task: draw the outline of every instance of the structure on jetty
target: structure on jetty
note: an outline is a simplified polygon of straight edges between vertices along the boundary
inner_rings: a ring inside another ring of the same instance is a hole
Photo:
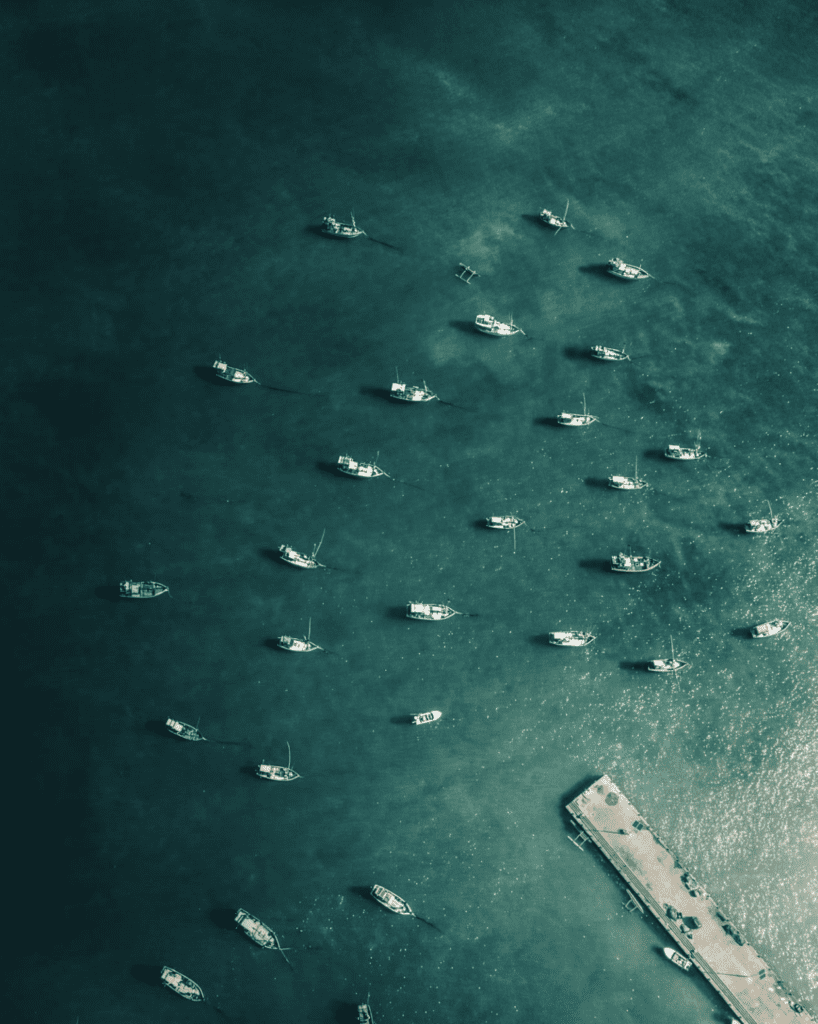
[[[665,846],[643,817],[606,774],[596,781],[569,804],[567,809],[579,831],[577,837],[568,837],[581,849],[589,839],[601,851],[627,884],[628,910],[649,911],[728,1004],[736,1018],[744,1024],[814,1024],[814,1020],[786,990],[770,968],[713,900]]]

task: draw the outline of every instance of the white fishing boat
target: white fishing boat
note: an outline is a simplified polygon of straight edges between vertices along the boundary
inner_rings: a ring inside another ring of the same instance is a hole
[[[621,552],[611,557],[611,570],[617,572],[636,573],[650,571],[661,565],[661,561],[648,556],[625,554]]]
[[[781,518],[773,515],[771,505],[768,500],[768,505],[770,513],[770,518],[751,520],[744,526],[745,532],[753,534],[762,534],[771,532],[779,528],[783,521]]]
[[[281,636],[277,638],[277,646],[283,649],[300,653],[310,652],[316,650],[323,650],[323,648],[311,641],[311,619],[309,619],[308,633],[306,637],[298,638],[290,636]]]
[[[424,724],[439,720],[443,714],[438,710],[427,712],[411,716],[411,724],[417,725]]]
[[[673,963],[685,971],[689,971],[692,965],[692,961],[686,958],[676,951],[666,946],[663,950],[665,956]]]
[[[591,346],[590,353],[592,357],[604,361],[630,361],[630,357],[624,350],[620,350],[604,346]]]
[[[508,530],[514,530],[526,524],[524,521],[516,516],[510,515],[506,516],[494,516],[486,518],[485,523],[486,527],[491,529]]]
[[[526,334],[521,329],[513,325],[513,317],[509,324],[502,323],[491,316],[487,314],[479,314],[475,320],[475,326],[477,330],[483,333],[499,337],[504,337],[516,335],[517,333]]]
[[[597,416],[593,415],[587,413],[587,404],[583,393],[583,414],[562,412],[557,418],[558,425],[573,427],[588,425],[599,421]]]
[[[137,599],[148,598],[152,598],[163,594],[169,592],[169,587],[163,584],[153,581],[144,581],[138,582],[128,580],[119,582],[119,596],[122,598],[132,598]]]
[[[672,636],[670,641],[671,649],[671,659],[655,659],[646,663],[647,671],[664,673],[669,672],[675,673],[689,666],[689,663],[683,661],[676,658],[673,643]]]
[[[340,472],[350,476],[363,479],[374,478],[381,476],[388,476],[375,462],[371,463],[357,462],[347,455],[338,458],[338,468]]]
[[[634,477],[630,477],[619,475],[610,475],[607,480],[608,486],[615,489],[626,490],[637,490],[646,488],[648,486],[647,482],[639,478],[638,473],[638,458],[635,462],[635,473]]]
[[[754,638],[761,638],[774,636],[786,630],[792,624],[788,621],[779,619],[775,619],[752,627],[750,635]]]
[[[287,742],[288,750],[288,767],[266,764],[261,764],[256,767],[256,774],[260,777],[272,781],[278,781],[289,782],[301,777],[291,766],[291,753],[289,741]]]
[[[589,632],[581,631],[556,631],[547,633],[549,643],[554,645],[576,647],[586,646],[597,638]]]
[[[412,619],[427,621],[439,621],[450,618],[455,615],[460,615],[465,614],[456,611],[448,606],[439,604],[417,603],[408,603],[406,607],[406,617]]]
[[[166,727],[170,733],[179,738],[190,741],[204,741],[207,739],[200,733],[198,728],[185,723],[168,718],[165,723]]]
[[[323,234],[337,238],[352,239],[366,234],[366,232],[356,226],[354,215],[351,215],[351,223],[344,223],[337,220],[331,216],[324,217],[321,230]]]
[[[607,272],[624,280],[641,280],[652,276],[640,266],[630,265],[619,258],[612,258],[607,265]]]
[[[240,384],[258,383],[258,381],[246,370],[230,366],[225,362],[221,360],[216,360],[213,365],[216,375],[220,378],[231,383]]]
[[[204,1001],[205,997],[202,988],[189,978],[177,971],[165,966],[161,972],[161,979],[163,984],[181,996],[191,1001],[198,1002]]]
[[[665,457],[672,460],[689,461],[699,460],[707,457],[707,453],[703,451],[700,443],[701,433],[699,433],[695,446],[691,447],[686,447],[674,444],[669,444],[663,453]]]
[[[275,932],[253,915],[239,907],[234,919],[236,923],[251,940],[264,948],[280,951],[289,964],[289,962],[284,953],[290,949],[282,946]]]
[[[413,912],[406,901],[387,889],[379,885],[372,885],[370,892],[375,900],[387,909],[398,914],[409,916],[415,916]]]
[[[317,553],[323,542],[325,531],[324,531],[320,540],[313,550],[312,555],[307,555],[299,552],[287,545],[283,544],[279,546],[282,561],[294,566],[307,569],[326,568],[326,566],[316,560]]]
[[[357,1006],[357,1024],[375,1024],[374,1014],[369,1003],[369,995],[368,993],[366,1002]]]
[[[401,381],[396,369],[397,381],[391,384],[390,397],[396,400],[407,402],[427,402],[438,398],[438,396],[429,389],[424,381],[422,387],[418,385],[411,385]]]
[[[570,201],[567,201],[565,211],[563,217],[561,218],[547,209],[543,209],[540,215],[540,219],[548,226],[553,227],[557,229],[556,234],[563,228],[569,228],[573,229],[573,225],[566,221],[567,213]]]

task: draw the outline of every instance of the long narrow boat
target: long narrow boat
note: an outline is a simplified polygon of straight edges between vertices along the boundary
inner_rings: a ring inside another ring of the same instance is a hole
[[[347,455],[339,456],[337,464],[339,471],[347,475],[361,479],[375,478],[381,476],[388,476],[375,462],[371,463],[358,462]]]
[[[509,324],[504,323],[487,314],[479,314],[475,320],[475,328],[481,332],[493,336],[499,336],[506,337],[516,335],[517,333],[526,334],[520,328],[513,325],[513,317]]]
[[[215,360],[212,368],[215,370],[218,377],[230,383],[240,384],[259,383],[246,369],[240,369],[230,366],[224,360]]]
[[[347,239],[355,238],[366,234],[366,232],[357,227],[353,213],[351,216],[351,223],[344,223],[337,220],[331,216],[324,217],[321,230],[323,234],[333,237]]]
[[[239,907],[234,919],[236,923],[250,939],[263,948],[270,949],[281,952],[285,960],[289,961],[285,954],[288,949],[282,946],[278,937],[274,931],[256,917]]]
[[[310,652],[316,650],[323,650],[323,648],[311,641],[311,619],[309,619],[308,634],[304,637],[300,638],[284,635],[277,638],[277,646],[282,649],[294,652],[301,653]]]
[[[673,963],[685,971],[689,971],[692,965],[692,961],[686,958],[676,951],[669,947],[665,947],[663,950],[665,956]]]
[[[289,546],[284,544],[280,545],[278,550],[281,552],[281,559],[288,564],[305,569],[326,568],[326,566],[316,560],[317,554],[323,542],[325,531],[324,531],[320,540],[313,550],[312,555],[307,555],[299,552]]]
[[[256,767],[256,774],[260,777],[272,781],[280,781],[287,782],[292,781],[301,777],[295,770],[291,768],[291,751],[289,742],[287,742],[288,750],[288,766],[261,764]]]
[[[418,714],[411,716],[411,724],[417,725],[424,724],[439,720],[442,717],[442,713],[438,710],[434,710],[429,712]]]
[[[745,532],[752,534],[762,534],[771,532],[779,528],[783,521],[780,517],[773,515],[771,505],[768,500],[768,505],[770,513],[770,518],[751,520],[744,526]]]
[[[590,353],[592,357],[604,361],[630,361],[630,357],[624,350],[620,350],[604,346],[591,346]]]
[[[503,530],[515,530],[519,527],[525,525],[525,521],[516,516],[510,515],[504,516],[494,516],[486,518],[485,523],[487,528]]]
[[[597,416],[593,415],[587,413],[587,404],[583,393],[583,414],[562,412],[557,418],[558,425],[573,427],[588,425],[599,421]]]
[[[788,621],[779,619],[775,619],[752,627],[750,635],[754,638],[761,638],[775,636],[786,630],[792,624]]]
[[[689,666],[689,663],[680,660],[676,658],[673,644],[672,636],[670,640],[671,652],[671,659],[655,659],[646,663],[647,671],[664,673],[671,672],[675,673]]]
[[[204,741],[207,739],[199,732],[198,728],[182,722],[168,718],[165,724],[169,732],[180,739],[192,741]]]
[[[460,615],[465,614],[456,611],[449,606],[437,604],[419,603],[408,603],[406,607],[406,617],[412,619],[426,621],[439,621],[450,618],[455,615]]]
[[[583,631],[556,631],[547,633],[549,643],[554,645],[575,647],[586,646],[597,638],[589,632]]]
[[[608,486],[615,489],[626,490],[637,490],[646,488],[648,486],[647,482],[639,478],[638,473],[638,458],[635,462],[635,474],[633,478],[620,475],[610,475],[607,480]]]
[[[411,403],[426,402],[439,398],[438,396],[428,388],[424,380],[422,387],[418,385],[411,385],[401,381],[396,368],[397,381],[392,383],[389,395],[392,399]]]
[[[661,561],[647,556],[625,554],[621,553],[611,556],[611,570],[617,572],[636,573],[650,571],[661,565]]]
[[[628,264],[619,258],[612,258],[608,263],[606,268],[609,273],[619,278],[626,280],[639,280],[651,277],[651,275],[640,266]]]
[[[181,996],[191,1001],[198,1002],[204,1001],[205,997],[203,991],[199,985],[186,976],[166,966],[161,970],[161,979],[163,984]]]
[[[379,885],[372,885],[370,893],[375,900],[387,909],[398,914],[406,916],[416,916],[406,901],[389,890]]]
[[[169,592],[169,587],[163,584],[153,581],[144,581],[138,582],[128,580],[119,582],[119,596],[122,598],[130,598],[139,599],[156,597]]]

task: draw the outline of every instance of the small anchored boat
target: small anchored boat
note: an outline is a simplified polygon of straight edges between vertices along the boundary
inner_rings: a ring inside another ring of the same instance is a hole
[[[396,369],[397,381],[391,384],[390,397],[396,400],[408,402],[427,402],[438,398],[438,396],[429,389],[424,381],[422,387],[417,385],[411,385],[401,381]]]
[[[765,519],[751,520],[744,526],[745,532],[753,534],[761,534],[771,532],[779,528],[783,521],[781,518],[773,515],[771,505],[768,500],[768,505],[770,513],[770,519]]]
[[[182,739],[192,741],[204,741],[207,739],[200,733],[198,728],[185,723],[168,718],[165,723],[166,727],[170,733]]]
[[[443,714],[438,710],[427,712],[411,716],[411,724],[417,725],[424,724],[439,720]]]
[[[413,619],[425,621],[439,621],[450,618],[455,615],[460,615],[465,614],[456,611],[448,606],[439,604],[417,603],[408,603],[406,607],[406,617]]]
[[[655,659],[646,663],[647,671],[654,672],[673,672],[674,674],[684,668],[689,667],[689,663],[680,660],[675,657],[672,636],[670,640],[671,650],[671,659]]]
[[[317,562],[316,557],[324,538],[325,530],[321,539],[314,548],[311,555],[303,554],[284,544],[280,545],[278,550],[281,552],[281,559],[288,564],[305,569],[326,568],[322,563]]]
[[[779,619],[775,619],[752,627],[750,635],[754,638],[761,638],[774,636],[786,630],[792,624],[788,621]]]
[[[624,350],[620,350],[604,346],[591,346],[590,353],[592,357],[604,361],[630,361],[630,357]]]
[[[564,228],[569,228],[573,229],[573,225],[566,220],[570,199],[566,204],[565,212],[562,219],[547,209],[543,209],[540,215],[540,219],[548,226],[557,228],[556,234]]]
[[[357,1010],[358,1015],[357,1020],[357,1024],[375,1024],[374,1014],[369,1003],[369,994],[367,994],[367,1002],[358,1005]]]
[[[258,383],[258,381],[246,370],[230,366],[225,362],[221,360],[216,360],[212,366],[219,378],[231,383],[240,384]]]
[[[487,314],[479,314],[475,320],[475,326],[478,331],[494,336],[512,336],[518,333],[525,334],[520,328],[513,325],[513,317],[509,324],[502,323],[491,316]]]
[[[277,638],[277,646],[283,649],[299,653],[310,652],[316,650],[323,650],[323,648],[311,641],[311,619],[310,618],[307,637],[299,638],[288,636],[281,636]]]
[[[331,216],[324,217],[321,230],[323,234],[337,238],[352,239],[366,234],[366,232],[357,227],[353,213],[351,216],[351,223],[344,223],[337,220]]]
[[[699,460],[707,457],[707,453],[702,451],[701,443],[701,433],[699,432],[695,446],[691,447],[686,447],[674,444],[669,444],[663,453],[665,457],[673,460],[690,461]]]
[[[177,971],[165,966],[161,972],[161,980],[164,985],[183,997],[191,1001],[198,1002],[204,1001],[205,997],[202,988],[189,978]]]
[[[663,950],[665,956],[673,963],[685,971],[689,971],[692,965],[692,961],[686,958],[676,951],[666,946]]]
[[[387,909],[398,914],[409,916],[416,916],[409,906],[407,902],[389,890],[379,885],[372,885],[370,893],[375,900]]]
[[[586,646],[597,638],[589,632],[581,631],[556,631],[547,633],[548,639],[548,643],[555,645],[577,647]]]
[[[619,278],[626,280],[641,280],[652,276],[640,266],[630,265],[619,258],[612,258],[608,263],[606,268],[609,273]]]
[[[169,592],[169,587],[163,584],[153,581],[146,581],[138,582],[128,580],[120,582],[119,589],[119,596],[122,598],[152,598],[163,594]]]
[[[661,561],[648,556],[624,554],[620,553],[611,557],[611,570],[617,572],[636,573],[650,571],[661,565]]]
[[[646,488],[648,486],[647,482],[638,477],[638,458],[635,462],[635,474],[633,478],[620,475],[610,475],[607,480],[608,486],[615,489],[628,490],[637,490]]]
[[[515,530],[519,527],[526,525],[524,521],[516,516],[510,515],[505,516],[498,516],[486,517],[485,524],[487,528],[503,530]]]
[[[584,393],[583,396],[583,414],[562,412],[557,418],[557,424],[562,426],[575,427],[589,425],[599,421],[597,416],[593,415],[587,413],[587,406]]]
[[[338,458],[337,466],[340,472],[350,476],[363,479],[374,478],[381,476],[388,476],[375,462],[371,463],[357,462],[347,455]]]
[[[282,946],[275,932],[253,915],[239,907],[234,919],[236,923],[252,941],[264,948],[280,951],[289,964],[289,961],[284,954],[290,949]]]
[[[287,742],[288,750],[288,766],[286,767],[275,765],[261,764],[257,766],[256,773],[259,777],[267,779],[271,781],[282,781],[286,782],[294,780],[301,777],[295,770],[291,768],[291,752],[289,742]]]

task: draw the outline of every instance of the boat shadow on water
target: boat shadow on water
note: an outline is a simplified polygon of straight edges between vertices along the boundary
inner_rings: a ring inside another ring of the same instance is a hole
[[[610,489],[607,478],[588,477],[584,479],[585,486],[587,486],[605,489]]]
[[[147,732],[170,739],[178,739],[178,737],[174,737],[169,731],[165,720],[150,720],[145,723],[144,728]]]
[[[227,388],[236,388],[235,384],[220,377],[212,366],[195,366],[192,371],[199,379],[215,386]]]
[[[120,586],[106,585],[96,587],[94,591],[95,596],[100,599],[115,603],[119,602],[120,598]]]
[[[585,560],[582,560],[578,563],[581,568],[592,571],[607,573],[611,571],[611,564],[610,560],[598,559],[589,559]]]
[[[731,630],[731,635],[738,638],[747,639],[753,639],[752,629],[749,627],[737,627]]]
[[[479,335],[482,332],[477,331],[473,321],[455,320],[450,320],[449,325],[454,328],[469,334]],[[488,337],[485,334],[484,337]]]
[[[219,928],[232,931],[237,929],[235,918],[238,909],[217,908],[210,911],[208,916],[211,922]]]
[[[639,672],[647,672],[648,670],[649,661],[620,661],[619,666],[621,669]]]
[[[613,283],[625,284],[629,282],[609,273],[608,268],[608,263],[597,264],[581,265],[578,269],[583,273],[602,277]]]
[[[162,982],[161,975],[162,967],[152,965],[136,964],[131,966],[130,972],[132,977],[136,980],[145,984],[156,987],[162,987]]]
[[[592,358],[589,347],[581,348],[570,346],[563,349],[563,355],[568,359],[576,361],[582,361],[589,360],[597,363],[600,361]]]
[[[642,457],[648,460],[667,462],[672,461],[665,458],[664,449],[649,449],[642,452]]]
[[[351,894],[360,897],[369,903],[376,903],[371,894],[371,886],[348,886],[347,891]]]
[[[392,405],[407,404],[412,404],[396,402],[391,399],[389,390],[382,387],[362,386],[359,390],[359,394],[387,401]]]
[[[358,1005],[337,1000],[332,1000],[331,1005],[332,1020],[337,1024],[358,1024],[359,1019],[358,1012]]]
[[[413,715],[398,715],[390,718],[390,723],[397,725],[413,725]]]
[[[533,645],[538,646],[545,646],[547,647],[554,646],[549,643],[549,633],[534,635],[528,637],[528,642]]]
[[[720,522],[719,527],[726,532],[739,535],[743,535],[747,532],[744,523],[738,523]]]

